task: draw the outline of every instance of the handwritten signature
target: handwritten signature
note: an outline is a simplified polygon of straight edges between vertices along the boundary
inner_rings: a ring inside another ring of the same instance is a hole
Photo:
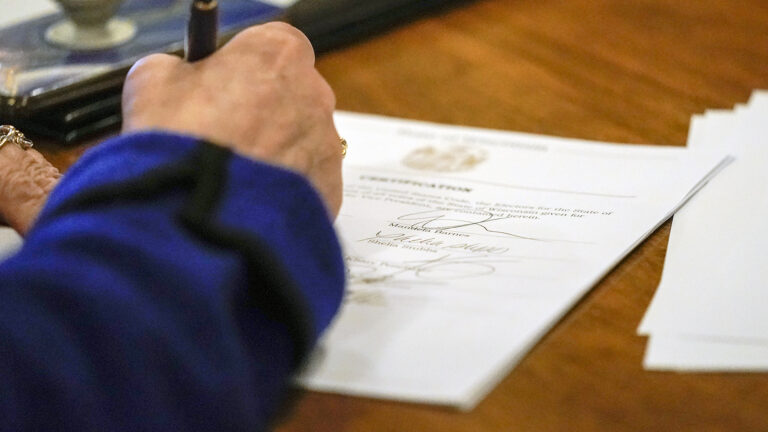
[[[448,231],[457,230],[461,228],[480,228],[485,232],[522,239],[540,241],[541,239],[534,238],[492,228],[493,225],[498,225],[498,222],[510,219],[510,216],[497,216],[491,213],[481,214],[475,216],[461,213],[439,210],[429,210],[403,215],[397,218],[398,221],[411,223],[406,225],[412,228],[440,231]]]
[[[474,278],[494,274],[496,270],[495,264],[520,262],[520,258],[491,256],[454,256],[449,253],[438,258],[397,262],[390,261],[376,262],[347,257],[349,277],[350,283],[374,284],[388,282],[398,282],[402,283],[417,282],[439,283],[453,281],[459,279]],[[401,279],[411,277],[410,281]]]
[[[374,236],[365,238],[358,240],[360,242],[368,242],[376,240],[391,242],[399,244],[413,245],[445,250],[454,250],[472,253],[479,253],[497,255],[501,255],[511,250],[507,247],[502,247],[495,245],[478,242],[455,242],[447,241],[435,236],[397,232],[393,233],[385,233],[379,230]]]

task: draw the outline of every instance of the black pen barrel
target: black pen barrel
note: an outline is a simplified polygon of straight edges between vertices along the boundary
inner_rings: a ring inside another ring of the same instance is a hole
[[[202,59],[213,53],[217,47],[218,23],[218,4],[217,0],[206,1],[202,0],[193,0],[188,25],[185,44],[186,60],[189,62],[194,62]]]

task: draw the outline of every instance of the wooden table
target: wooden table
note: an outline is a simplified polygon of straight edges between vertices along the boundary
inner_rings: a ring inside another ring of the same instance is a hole
[[[485,0],[472,3],[409,24],[359,44],[324,55],[317,65],[336,91],[340,109],[449,123],[618,142],[685,145],[690,116],[710,108],[727,108],[747,100],[753,88],[768,88],[768,0]],[[646,340],[636,335],[637,326],[660,279],[670,226],[666,224],[634,251],[556,326],[473,412],[461,413],[434,407],[297,391],[295,406],[277,425],[277,431],[571,431],[768,431],[768,374],[681,374],[643,371],[641,364]],[[46,147],[46,153],[62,168],[79,156],[79,149],[62,151]]]

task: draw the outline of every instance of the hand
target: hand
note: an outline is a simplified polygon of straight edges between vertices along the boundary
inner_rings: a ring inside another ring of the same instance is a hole
[[[337,215],[341,202],[341,145],[331,117],[336,103],[332,90],[314,67],[314,52],[307,38],[297,29],[282,23],[269,23],[244,30],[211,56],[201,61],[190,64],[176,57],[162,54],[150,56],[138,62],[128,74],[123,93],[123,132],[157,129],[175,131],[201,137],[218,144],[230,147],[238,154],[288,168],[306,176],[322,196],[332,217]]]
[[[18,146],[12,143],[7,143],[0,150],[0,222],[8,224],[23,236],[28,232],[47,200],[48,196],[60,179],[61,175],[40,153],[33,149],[23,150]]]

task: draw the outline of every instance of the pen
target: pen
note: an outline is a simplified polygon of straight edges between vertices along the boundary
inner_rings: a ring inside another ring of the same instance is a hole
[[[218,21],[218,0],[193,0],[192,2],[185,43],[185,57],[188,62],[194,62],[202,59],[213,53],[217,47]]]

